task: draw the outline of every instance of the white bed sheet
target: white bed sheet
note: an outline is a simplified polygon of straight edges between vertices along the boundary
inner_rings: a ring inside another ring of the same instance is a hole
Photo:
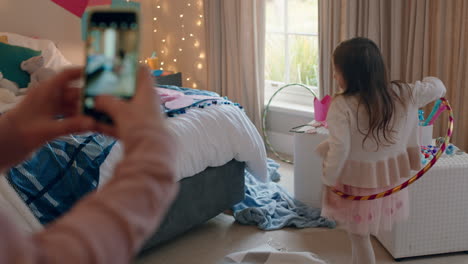
[[[245,114],[245,112],[237,107],[229,105],[214,105],[203,109],[197,108],[190,109],[184,114],[171,118],[167,118],[168,128],[174,137],[178,148],[177,155],[175,160],[176,170],[176,176],[178,180],[198,174],[208,167],[216,167],[221,166],[233,159],[240,161],[246,162],[247,170],[260,180],[267,181],[266,151],[263,140],[255,127]],[[114,147],[106,160],[101,167],[100,184],[106,183],[112,175],[116,163],[121,159],[123,150],[122,146],[117,143]]]

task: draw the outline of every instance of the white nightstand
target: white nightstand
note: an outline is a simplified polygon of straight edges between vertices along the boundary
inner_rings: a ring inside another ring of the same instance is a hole
[[[317,128],[317,134],[298,133],[294,132],[294,188],[295,198],[303,202],[310,207],[319,208],[321,207],[322,186],[321,178],[322,172],[322,159],[314,152],[317,146],[328,137],[328,130],[323,127]],[[312,127],[305,127],[300,130],[306,130]]]

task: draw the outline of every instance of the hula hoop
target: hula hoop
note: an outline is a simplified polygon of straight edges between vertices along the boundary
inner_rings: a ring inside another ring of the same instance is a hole
[[[452,135],[453,131],[454,122],[453,111],[447,99],[445,98],[441,98],[442,102],[448,108],[446,109],[449,113],[449,117],[448,128],[447,134],[443,143],[438,151],[430,162],[415,175],[411,178],[398,186],[383,192],[371,195],[365,196],[355,196],[344,193],[334,188],[333,187],[332,192],[338,195],[344,199],[351,200],[360,200],[360,201],[377,199],[385,197],[400,191],[406,188],[417,180],[421,178],[425,173],[433,167],[444,152],[449,142]]]
[[[317,95],[308,87],[302,84],[292,83],[294,84],[291,84],[285,85],[279,88],[270,98],[266,106],[265,107],[263,114],[262,123],[262,130],[263,136],[268,148],[272,151],[275,156],[282,161],[291,164],[293,164],[293,162],[280,156],[274,149],[269,140],[266,130],[266,120],[270,105],[274,97],[282,90],[291,86],[298,86],[302,87],[306,89],[315,97],[317,97]]]

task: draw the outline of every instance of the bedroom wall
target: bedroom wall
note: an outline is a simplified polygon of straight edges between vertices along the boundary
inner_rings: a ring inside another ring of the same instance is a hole
[[[82,65],[84,62],[84,44],[81,38],[81,19],[63,9],[49,0],[0,0],[0,31],[11,32],[29,36],[35,36],[47,39],[53,40],[57,45],[67,59],[76,64]],[[142,35],[141,48],[142,58],[152,50],[153,45],[151,35],[152,22],[151,21],[151,0],[141,0],[142,8]]]
[[[150,0],[153,18],[149,20],[153,23],[152,28],[153,49],[157,52],[162,69],[183,73],[183,86],[193,88],[204,89],[206,85],[207,74],[206,69],[206,53],[204,25],[203,0]]]
[[[67,59],[77,64],[82,64],[84,60],[83,55],[84,46],[81,40],[80,29],[80,19],[64,10],[49,0],[0,0],[0,31],[16,33],[28,36],[35,36],[52,40],[56,43]]]

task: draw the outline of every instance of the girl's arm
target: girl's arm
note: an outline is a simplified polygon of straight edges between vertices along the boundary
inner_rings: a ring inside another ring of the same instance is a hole
[[[421,81],[417,81],[413,86],[413,96],[414,100],[419,108],[420,108],[444,96],[446,92],[446,88],[442,81],[435,77],[426,77]]]
[[[328,151],[323,163],[323,175],[322,180],[326,186],[335,186],[336,182],[345,162],[349,155],[350,149],[350,129],[349,116],[346,111],[345,101],[342,97],[335,98],[330,107],[327,117],[327,121],[329,129],[329,137],[327,141],[328,145]]]

